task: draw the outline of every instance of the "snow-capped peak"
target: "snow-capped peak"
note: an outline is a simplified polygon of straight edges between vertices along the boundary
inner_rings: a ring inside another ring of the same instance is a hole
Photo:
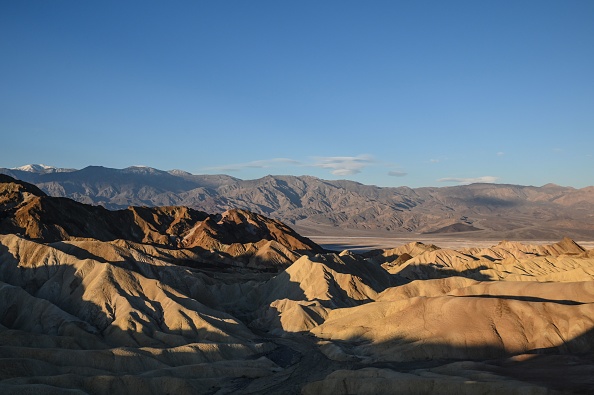
[[[34,173],[46,173],[65,172],[69,172],[74,171],[77,169],[58,168],[42,164],[29,164],[15,168],[11,168],[11,170],[17,170],[29,172]]]
[[[42,164],[29,164],[22,166],[11,169],[13,170],[18,170],[32,172],[41,172],[46,171],[50,169],[55,169],[55,167],[49,166]]]

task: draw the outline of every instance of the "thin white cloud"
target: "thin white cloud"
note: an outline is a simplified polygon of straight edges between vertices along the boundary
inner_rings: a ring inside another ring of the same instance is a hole
[[[448,160],[448,158],[443,156],[439,156],[441,157],[432,158],[428,161],[431,163],[439,163]]]
[[[360,155],[356,156],[334,157],[318,157],[314,158],[314,163],[310,166],[327,169],[331,169],[331,174],[343,176],[352,175],[360,173],[362,169],[375,162],[372,156],[366,155]]]
[[[483,183],[494,183],[500,178],[493,176],[481,176],[483,177],[469,178],[461,178],[449,177],[443,178],[436,180],[439,182],[456,183],[460,184]]]
[[[300,161],[288,158],[277,158],[216,166],[204,168],[201,170],[212,172],[222,172],[226,173],[235,172],[239,172],[245,169],[261,169],[285,166],[316,167],[316,168],[329,169],[332,175],[347,176],[360,173],[364,168],[376,162],[372,156],[368,155],[359,155],[356,156],[314,157],[307,161]],[[393,172],[392,176],[402,176],[407,174],[400,172]]]
[[[389,176],[398,177],[403,177],[407,175],[408,175],[408,173],[400,171],[390,171],[387,173]]]
[[[504,152],[500,151],[499,153],[498,151],[496,155],[499,156],[503,156],[506,154]]]
[[[266,168],[270,168],[274,166],[285,165],[301,165],[302,163],[296,160],[291,159],[287,158],[272,158],[272,159],[252,161],[243,163],[232,164],[210,167],[205,168],[202,170],[210,171],[237,172],[247,168],[257,168],[261,169]]]

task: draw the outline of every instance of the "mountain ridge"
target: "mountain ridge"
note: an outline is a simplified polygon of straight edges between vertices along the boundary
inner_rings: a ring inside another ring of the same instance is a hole
[[[35,184],[48,195],[66,197],[88,204],[102,205],[110,209],[122,209],[131,205],[142,206],[185,206],[202,211],[220,213],[232,208],[239,208],[265,215],[289,224],[304,234],[331,234],[348,229],[353,231],[416,234],[434,232],[447,227],[454,230],[469,229],[455,224],[464,224],[482,230],[472,231],[472,236],[490,239],[549,239],[567,236],[581,239],[594,237],[594,226],[591,213],[594,208],[594,187],[576,188],[547,184],[541,187],[506,184],[475,184],[441,187],[379,187],[346,180],[325,180],[310,176],[269,175],[256,180],[243,180],[227,175],[195,175],[178,170],[164,171],[147,167],[134,166],[123,169],[90,166],[80,170],[58,173],[37,173],[1,168],[0,172]],[[456,231],[449,234],[470,234]]]

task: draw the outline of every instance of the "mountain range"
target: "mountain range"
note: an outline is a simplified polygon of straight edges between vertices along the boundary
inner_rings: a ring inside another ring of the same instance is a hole
[[[219,213],[235,208],[265,215],[288,224],[301,233],[309,235],[394,235],[411,234],[454,235],[478,239],[553,239],[565,236],[581,239],[591,239],[594,235],[594,186],[579,189],[549,184],[540,187],[499,184],[476,184],[446,187],[379,187],[346,180],[325,180],[310,176],[268,176],[254,180],[243,180],[226,175],[195,175],[179,170],[165,171],[143,166],[136,166],[120,169],[92,166],[80,170],[55,168],[43,165],[28,165],[13,169],[0,168],[1,173],[35,184],[50,196],[67,197],[86,204],[101,205],[109,209],[122,209],[132,206],[185,206],[196,210]]]
[[[389,393],[422,394],[556,394],[593,393],[594,387],[594,253],[568,238],[552,244],[528,244],[504,240],[489,247],[452,249],[416,242],[361,253],[326,251],[279,221],[238,208],[212,214],[181,206],[137,207],[113,210],[43,193],[37,186],[0,174],[0,393],[5,394],[305,394],[366,394]]]

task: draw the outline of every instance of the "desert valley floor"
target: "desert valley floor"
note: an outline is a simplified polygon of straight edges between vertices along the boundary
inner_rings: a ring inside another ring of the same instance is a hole
[[[472,394],[555,394],[594,393],[594,253],[592,241],[577,242],[567,238],[544,243],[533,242],[468,240],[458,237],[414,240],[326,237],[305,238],[281,222],[243,210],[232,210],[212,215],[184,207],[136,207],[115,211],[48,196],[31,184],[0,175],[0,393],[7,394],[166,394],[321,394],[431,393]]]

